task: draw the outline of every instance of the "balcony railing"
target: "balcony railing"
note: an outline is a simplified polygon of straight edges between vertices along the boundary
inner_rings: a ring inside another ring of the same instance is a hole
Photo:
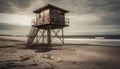
[[[65,18],[65,21],[61,21],[58,23],[50,22],[53,24],[62,25],[69,26],[69,19],[67,18]],[[32,26],[44,25],[44,23],[41,23],[35,19],[32,19]],[[61,22],[66,22],[64,23]],[[47,24],[48,24],[48,23],[47,22]]]
[[[69,26],[69,19],[67,18],[65,18],[65,25]]]
[[[31,24],[33,25],[31,26],[37,25],[36,19],[32,19]]]

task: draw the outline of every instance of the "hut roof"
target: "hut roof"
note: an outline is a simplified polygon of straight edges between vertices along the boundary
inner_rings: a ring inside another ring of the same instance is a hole
[[[44,10],[49,8],[53,8],[63,11],[65,13],[70,12],[68,11],[63,9],[49,4],[46,5],[38,9],[33,11],[34,13],[38,13]]]

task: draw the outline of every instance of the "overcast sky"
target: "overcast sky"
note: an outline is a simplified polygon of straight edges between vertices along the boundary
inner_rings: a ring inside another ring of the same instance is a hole
[[[117,35],[120,34],[120,0],[0,0],[0,23],[7,23],[21,25],[30,25],[31,23],[31,19],[34,18],[35,14],[32,11],[43,6],[47,4],[51,4],[65,9],[69,11],[70,11],[67,15],[66,13],[66,17],[70,19],[70,27],[65,29],[67,34],[80,35],[85,35],[106,34],[108,35],[113,34]]]

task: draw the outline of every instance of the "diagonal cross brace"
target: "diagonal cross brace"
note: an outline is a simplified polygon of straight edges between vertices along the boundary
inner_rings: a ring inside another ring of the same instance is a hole
[[[62,37],[58,36],[58,34],[60,31],[60,29],[56,31],[54,29],[53,32],[55,35],[52,40],[56,37],[58,37],[58,38],[64,45],[64,41],[60,38]]]

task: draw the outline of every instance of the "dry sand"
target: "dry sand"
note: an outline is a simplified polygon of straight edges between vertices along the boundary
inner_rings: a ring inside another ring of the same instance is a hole
[[[57,45],[47,48],[44,47],[46,46],[39,46],[32,48],[27,48],[25,44],[26,43],[25,41],[21,41],[13,39],[10,39],[0,38],[0,69],[120,69],[120,47],[108,46],[101,46],[97,45],[95,46],[89,45],[72,45],[68,44],[63,46],[55,46]]]

